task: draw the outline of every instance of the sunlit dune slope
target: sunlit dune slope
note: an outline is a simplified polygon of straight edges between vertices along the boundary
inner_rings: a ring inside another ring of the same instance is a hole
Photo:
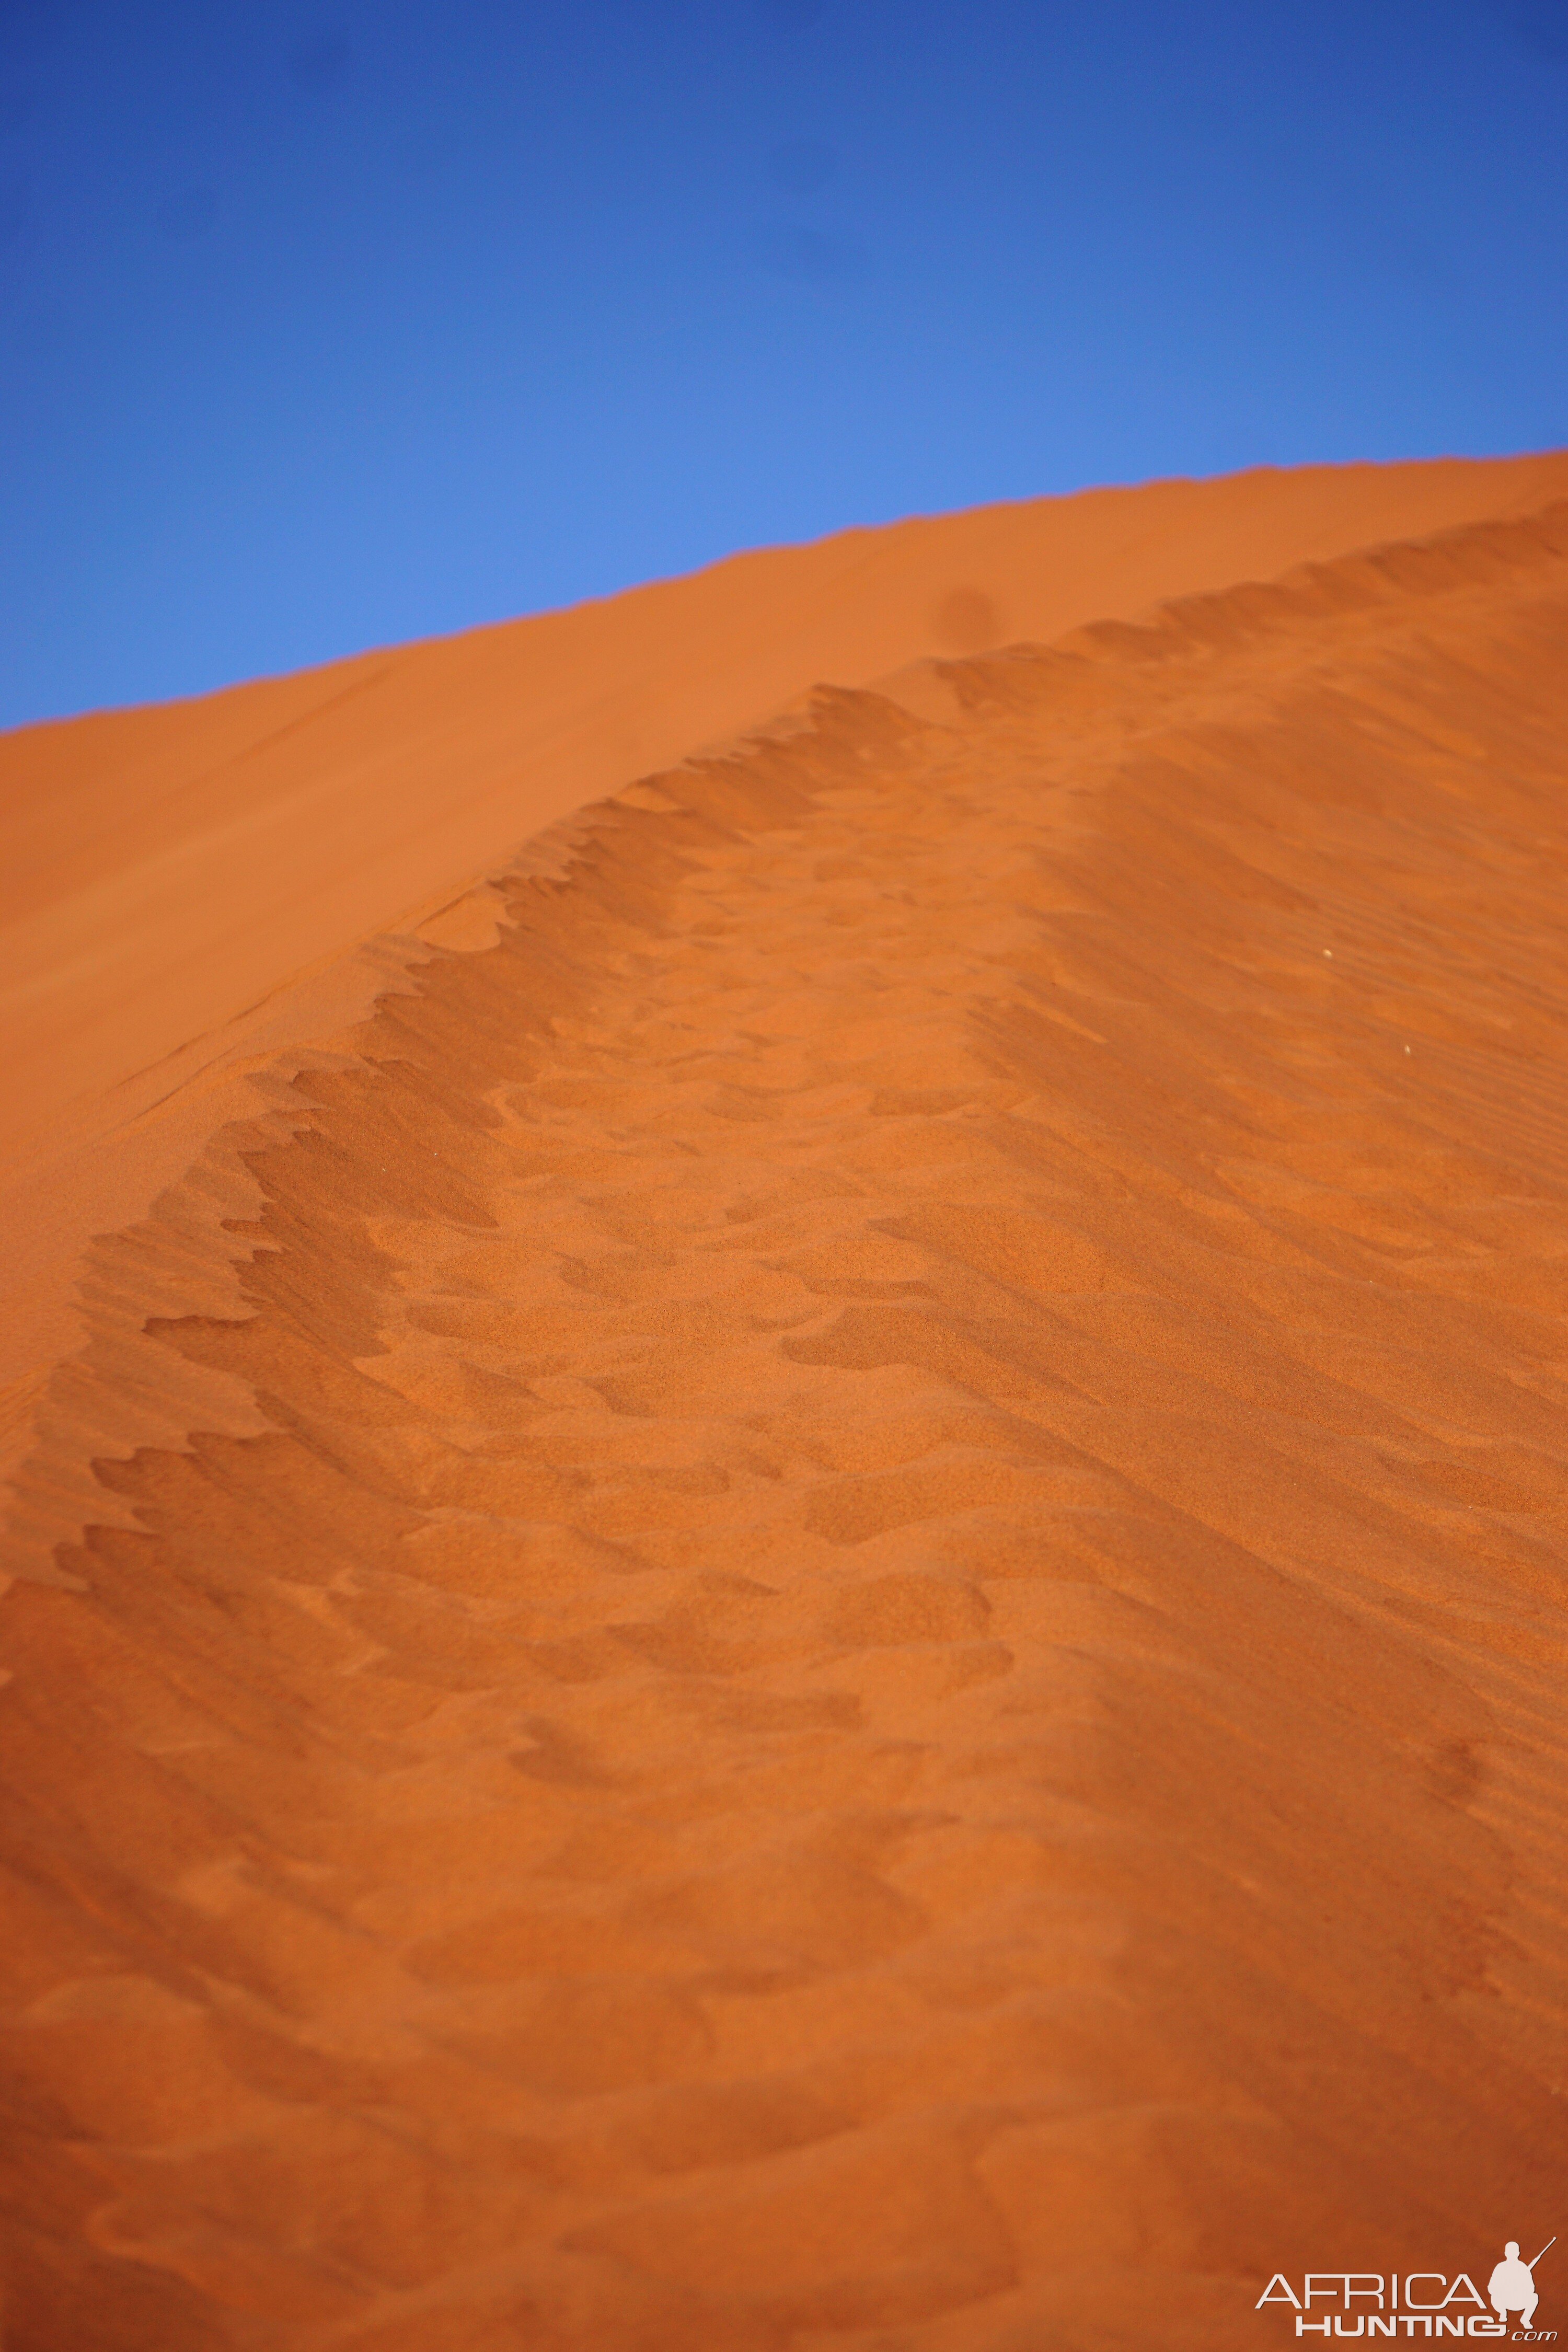
[[[1560,2226],[1564,2146],[1564,1445],[1568,505],[1178,603],[1153,619],[823,692],[787,725],[659,773],[590,813],[552,870],[510,876],[494,945],[433,949],[335,1054],[308,1058],[90,1265],[88,1347],[50,1381],[22,1492],[17,1582],[2,1601],[5,2069],[13,2089],[6,2352],[1196,2352],[1294,2341],[1290,2312],[1253,2306],[1273,2272],[1470,2272]]]
[[[849,532],[813,546],[770,550],[574,610],[363,657],[182,704],[93,717],[0,739],[0,1213],[13,1238],[0,1268],[0,1391],[74,1340],[64,1306],[80,1243],[141,1214],[234,1103],[212,1101],[214,1076],[360,1017],[384,970],[327,961],[374,932],[408,927],[543,826],[642,774],[762,720],[818,681],[859,685],[921,656],[1033,638],[1370,543],[1538,508],[1568,493],[1568,454],[1499,462],[1308,468],[1089,493]]]

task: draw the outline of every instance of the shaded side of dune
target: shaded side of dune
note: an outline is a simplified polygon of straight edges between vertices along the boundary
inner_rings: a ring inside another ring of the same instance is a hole
[[[1504,2237],[1551,2234],[1562,2147],[1564,1206],[1565,509],[1177,605],[1158,620],[817,697],[808,720],[656,777],[594,814],[563,877],[511,879],[495,947],[434,958],[136,1228],[99,1246],[90,1349],[56,1377],[53,1435],[23,1480],[37,1570],[2,1602],[5,2059],[14,2101],[6,2352],[355,2347],[355,2352],[728,2352],[1256,2345],[1255,2295],[1274,2270],[1489,2267]],[[137,1445],[132,1412],[189,1434]]]

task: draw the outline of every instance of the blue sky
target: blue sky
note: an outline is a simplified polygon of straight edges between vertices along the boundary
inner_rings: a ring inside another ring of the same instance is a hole
[[[755,545],[997,499],[1260,463],[1521,450],[1568,439],[1568,0],[970,0],[963,8],[905,0],[0,0],[0,724],[184,692],[607,592]]]

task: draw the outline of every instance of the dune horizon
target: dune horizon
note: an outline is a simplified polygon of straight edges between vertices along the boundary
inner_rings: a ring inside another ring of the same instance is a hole
[[[0,737],[0,993],[12,1042],[0,1149],[7,1265],[0,1403],[5,2067],[11,2113],[0,2344],[16,2352],[1101,2352],[1291,2342],[1304,2273],[1478,2281],[1561,2221],[1568,2000],[1563,1747],[1568,982],[1560,892],[1568,858],[1568,457],[1262,470],[931,517],[749,555],[605,601],[169,703]]]
[[[739,554],[695,573],[554,613],[385,649],[184,700],[41,723],[0,737],[0,1012],[8,1043],[7,1083],[0,1092],[0,1212],[10,1238],[0,1297],[0,1475],[9,1469],[26,1384],[79,1334],[69,1295],[89,1237],[142,1216],[225,1119],[255,1108],[246,1077],[280,1050],[331,1046],[420,946],[488,935],[471,888],[606,792],[765,721],[823,681],[862,686],[912,661],[1060,635],[1094,619],[1135,619],[1169,599],[1472,520],[1532,512],[1568,490],[1568,451],[1497,459],[1316,466],[1100,489],[845,531],[816,542]]]

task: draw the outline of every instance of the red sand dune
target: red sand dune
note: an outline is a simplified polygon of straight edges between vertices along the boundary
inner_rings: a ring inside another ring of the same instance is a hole
[[[106,714],[0,738],[0,1011],[8,1063],[0,1095],[0,1216],[12,1237],[0,1290],[0,1398],[75,1341],[67,1303],[81,1244],[141,1215],[224,1118],[254,1107],[247,1089],[219,1085],[277,1052],[330,1039],[367,1009],[390,968],[388,952],[345,959],[353,942],[416,929],[479,875],[500,872],[530,836],[626,782],[766,719],[819,682],[862,685],[914,658],[1020,640],[1047,641],[1078,625],[1370,544],[1539,508],[1568,493],[1568,455],[1503,461],[1264,470],[1220,482],[1179,481],[978,510],[755,553],[575,610],[349,661],[166,708]]]
[[[1257,477],[963,517],[752,559],[606,605],[178,707],[32,731],[3,746],[21,1034],[12,1203],[20,1271],[10,1589],[1,1603],[8,2352],[1080,2352],[1293,2341],[1289,2309],[1253,2307],[1275,2271],[1489,2273],[1506,2240],[1550,2237],[1564,2176],[1564,1215],[1568,458]],[[777,724],[647,776],[501,868],[519,836],[653,761],[794,702]],[[1058,640],[927,660],[944,597],[948,629]]]

